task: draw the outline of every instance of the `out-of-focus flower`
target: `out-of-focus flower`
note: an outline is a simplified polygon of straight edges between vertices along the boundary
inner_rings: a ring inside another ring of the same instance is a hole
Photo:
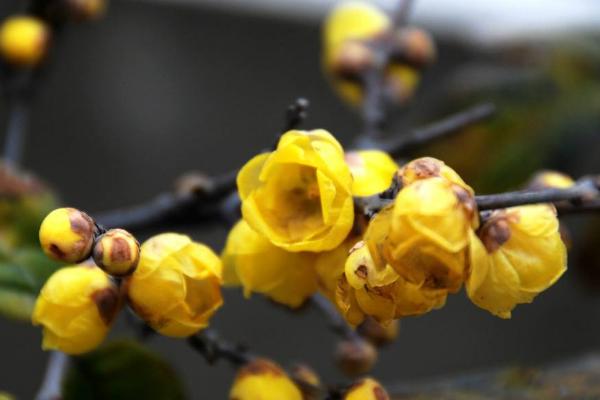
[[[494,211],[476,235],[472,232],[470,240],[470,274],[466,284],[467,294],[475,304],[502,318],[510,318],[511,312],[518,304],[531,302],[537,294],[545,290],[557,281],[566,270],[567,260],[566,248],[560,237],[558,220],[554,208],[548,205],[533,205],[516,207]]]
[[[364,340],[344,340],[339,342],[336,348],[335,355],[335,360],[338,367],[347,377],[355,377],[363,375],[371,370],[377,361],[378,355],[376,348],[369,342]]]
[[[108,0],[65,0],[65,4],[71,17],[76,20],[81,21],[95,20],[103,16],[108,6]]]
[[[53,211],[45,217],[40,227],[39,234],[40,243],[43,250],[46,255],[58,261],[63,261],[69,263],[75,263],[83,261],[90,256],[95,235],[97,231],[93,219],[83,212],[73,208],[60,208]]]
[[[100,269],[93,265],[79,265],[60,269],[49,278],[42,289],[36,303],[32,318],[33,325],[43,325],[43,350],[58,350],[70,354],[79,354],[87,352],[99,346],[106,336],[113,321],[120,304],[118,291],[115,285],[107,275]]]
[[[23,16],[14,16],[5,20],[0,27],[0,52],[4,60],[11,64],[28,67],[32,67],[40,63],[46,55],[51,35],[49,28],[43,21],[35,17]]]
[[[264,359],[256,359],[240,368],[234,382],[229,395],[229,400],[303,400],[302,394],[298,388],[281,368],[272,361]]]
[[[381,384],[375,380],[371,378],[365,378],[354,384],[350,387],[344,396],[344,400],[389,400],[390,398],[388,394]]]
[[[135,269],[139,261],[140,247],[135,237],[128,232],[122,229],[111,229],[99,237],[96,241],[93,248],[93,256],[94,260],[98,266],[108,273],[114,276],[125,276],[131,274]]]
[[[245,221],[241,220],[233,228],[230,232],[222,256],[225,284],[232,285],[242,284],[246,297],[253,292],[262,293],[277,302],[292,307],[298,307],[317,290],[317,276],[314,267],[317,254],[305,252],[289,252],[275,246],[265,237],[253,230]]]
[[[210,318],[222,304],[221,285],[222,264],[218,256],[207,246],[194,242],[187,236],[174,233],[164,233],[151,238],[142,245],[139,264],[133,274],[126,278],[126,285],[130,304],[137,314],[153,328],[163,335],[177,337],[189,336],[208,326]]]
[[[315,252],[330,250],[342,243],[352,228],[354,217],[352,193],[352,177],[349,169],[345,162],[343,149],[331,134],[323,130],[308,131],[289,131],[282,136],[275,151],[256,156],[243,167],[238,175],[237,182],[242,204],[242,212],[244,219],[252,228],[263,235],[275,245],[289,251],[311,251]]]
[[[376,194],[386,190],[390,186],[394,174],[398,171],[399,167],[396,163],[387,153],[377,150],[365,150],[363,151],[357,151],[347,152],[345,157],[353,177],[352,192],[353,196],[368,196]]]

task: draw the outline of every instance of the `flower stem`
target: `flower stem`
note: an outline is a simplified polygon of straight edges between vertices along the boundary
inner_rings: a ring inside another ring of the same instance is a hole
[[[70,357],[62,352],[54,351],[49,354],[50,355],[46,371],[42,385],[35,398],[37,400],[60,400],[62,397],[62,383],[66,372],[70,363]]]

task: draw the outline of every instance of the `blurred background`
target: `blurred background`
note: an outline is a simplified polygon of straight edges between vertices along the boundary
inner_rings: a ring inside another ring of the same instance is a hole
[[[347,144],[360,133],[360,118],[334,95],[322,74],[320,60],[320,22],[333,2],[318,0],[197,0],[157,2],[114,0],[106,17],[95,23],[67,27],[54,45],[51,62],[34,102],[23,168],[34,172],[56,190],[64,204],[93,212],[139,203],[171,188],[176,177],[193,169],[215,174],[237,168],[272,141],[282,124],[286,105],[300,95],[311,101],[306,128],[326,128]],[[600,47],[597,30],[600,25],[600,4],[595,1],[464,1],[416,0],[413,22],[432,31],[438,46],[438,62],[424,73],[423,82],[412,104],[397,112],[390,133],[400,134],[486,99],[494,101],[500,109],[492,120],[413,154],[438,156],[457,169],[482,194],[518,187],[540,168],[554,168],[576,176],[600,172]],[[472,305],[463,293],[449,297],[447,307],[421,317],[403,320],[398,341],[381,352],[374,375],[384,383],[412,382],[511,365],[540,365],[599,351],[600,323],[600,216],[571,216],[565,221],[573,237],[569,271],[555,286],[538,297],[533,305],[520,306],[509,321],[501,320]],[[239,341],[287,366],[297,360],[312,364],[328,383],[342,381],[330,358],[336,339],[319,313],[309,309],[294,315],[256,296],[244,301],[240,290],[226,290],[226,303],[212,323],[228,338]],[[25,323],[0,318],[0,388],[24,399],[32,398],[41,381],[47,355],[40,350],[41,331]],[[181,373],[189,398],[224,398],[233,379],[233,372],[224,361],[211,368],[182,342],[156,336],[148,344]],[[216,226],[187,232],[217,249],[221,249],[227,231]],[[1,0],[1,18],[18,11],[21,0]],[[132,336],[125,323],[121,320],[112,337]],[[0,121],[6,121],[6,107],[0,107]]]

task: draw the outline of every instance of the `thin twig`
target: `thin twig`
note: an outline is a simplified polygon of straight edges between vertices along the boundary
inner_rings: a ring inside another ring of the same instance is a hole
[[[409,15],[412,8],[413,2],[412,0],[399,0],[395,8],[392,12],[392,18],[393,24],[396,28],[400,27],[406,23]]]
[[[380,142],[377,147],[390,154],[393,158],[397,158],[416,149],[441,138],[450,136],[452,134],[460,132],[465,128],[492,116],[497,108],[491,103],[484,103],[465,110],[422,128],[419,128],[406,135],[399,135],[386,141]]]
[[[26,100],[22,96],[14,95],[8,99],[9,107],[7,128],[6,132],[3,156],[4,162],[8,165],[14,167],[18,167],[22,160],[25,138],[28,126],[29,108]]]
[[[556,203],[566,201],[574,202],[571,207],[577,207],[584,204],[585,200],[592,200],[598,197],[599,192],[593,181],[589,179],[584,179],[579,181],[571,187],[562,189],[558,189],[554,188],[537,190],[527,190],[488,195],[483,195],[475,196],[476,203],[480,211],[504,208],[521,205],[544,203]]]
[[[296,129],[304,122],[308,115],[307,111],[310,104],[306,98],[299,97],[287,108],[286,113],[284,127],[282,131],[284,133],[292,129]]]
[[[69,356],[61,352],[55,351],[50,353],[47,368],[42,385],[35,398],[37,400],[60,400],[62,397],[62,383],[70,362]]]

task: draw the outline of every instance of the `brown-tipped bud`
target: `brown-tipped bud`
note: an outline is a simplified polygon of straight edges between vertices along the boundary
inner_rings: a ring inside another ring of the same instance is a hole
[[[93,220],[90,216],[83,212],[74,208],[59,208],[48,214],[40,226],[39,237],[42,248],[46,255],[56,260],[71,263],[77,263],[82,261],[89,257],[94,239],[97,232],[95,224]]]
[[[371,317],[367,317],[363,323],[358,327],[358,331],[364,338],[368,340],[374,345],[378,347],[388,344],[395,340],[399,331],[399,320],[394,320],[386,324],[381,324]]]
[[[372,369],[376,362],[378,356],[376,348],[370,343],[364,340],[346,340],[338,343],[335,353],[335,360],[338,367],[347,377],[354,377],[366,374]]]
[[[131,274],[136,268],[138,264],[140,256],[140,245],[133,235],[122,229],[111,229],[96,240],[93,249],[93,257],[96,264],[106,272],[111,275],[119,277]]]
[[[369,46],[369,45],[361,41],[348,41],[343,44],[337,55],[334,65],[335,74],[343,78],[348,79],[359,80],[364,73],[373,66],[375,59],[373,51]]]
[[[347,391],[343,396],[343,400],[390,400],[389,395],[381,384],[375,380],[371,378],[365,378],[353,384]]]
[[[320,394],[319,387],[322,385],[319,377],[313,369],[304,364],[295,364],[291,370],[291,377],[302,392],[304,400],[318,400]]]
[[[104,15],[108,4],[108,0],[64,0],[66,9],[69,17],[76,21],[86,21],[98,19]]]
[[[423,67],[429,65],[435,60],[436,54],[435,44],[429,33],[421,29],[413,27],[407,27],[396,32],[396,39],[393,57],[400,62],[404,62],[416,67]]]

